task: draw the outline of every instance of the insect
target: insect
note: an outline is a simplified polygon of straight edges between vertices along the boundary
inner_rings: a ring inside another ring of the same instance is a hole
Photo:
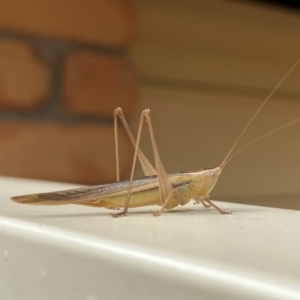
[[[149,109],[145,109],[142,113],[138,129],[137,138],[135,139],[129,127],[121,108],[117,108],[114,112],[114,120],[115,138],[117,182],[113,183],[52,192],[18,196],[10,198],[16,202],[26,204],[49,205],[73,204],[114,209],[119,209],[123,208],[122,212],[112,214],[113,217],[119,217],[127,214],[128,208],[155,205],[161,206],[160,210],[153,213],[155,217],[161,215],[165,209],[171,209],[179,205],[186,205],[192,198],[196,203],[200,203],[207,207],[213,207],[222,214],[228,214],[232,213],[223,210],[209,200],[210,194],[216,184],[219,177],[226,164],[239,152],[246,147],[269,135],[294,125],[300,121],[300,118],[284,124],[262,135],[238,150],[234,154],[233,152],[239,141],[254,119],[273,94],[298,64],[299,64],[300,58],[272,91],[253,115],[235,142],[223,161],[218,167],[205,169],[193,172],[183,172],[171,174],[167,174],[161,161],[155,139]],[[120,181],[119,168],[118,122],[118,118],[121,120],[135,149],[130,177],[130,179],[125,181]],[[153,149],[155,164],[155,169],[139,148],[142,129],[145,120],[147,122]],[[140,161],[145,177],[134,179],[134,174],[137,158]]]

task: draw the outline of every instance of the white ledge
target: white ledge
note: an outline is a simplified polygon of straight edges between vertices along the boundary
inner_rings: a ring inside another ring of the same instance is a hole
[[[218,202],[215,202],[225,210],[236,210],[233,215],[221,215],[212,208],[206,208],[191,204],[167,212],[160,217],[154,217],[149,212],[157,210],[157,207],[132,209],[126,217],[114,219],[109,216],[110,210],[71,205],[61,206],[27,206],[12,202],[9,197],[28,193],[45,192],[75,187],[74,185],[1,177],[0,182],[1,193],[0,206],[0,247],[3,256],[0,262],[0,290],[5,299],[85,299],[89,300],[106,299],[194,299],[300,299],[300,241],[300,213],[296,211]]]

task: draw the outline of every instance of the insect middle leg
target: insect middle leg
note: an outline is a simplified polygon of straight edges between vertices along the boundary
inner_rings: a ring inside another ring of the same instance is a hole
[[[169,202],[173,199],[175,198],[173,197],[179,197],[179,199],[182,199],[181,195],[176,191],[173,189],[171,193],[169,194],[164,203],[162,207],[158,212],[154,212],[153,215],[156,216],[160,216],[163,212],[164,210],[167,206]]]
[[[210,205],[212,204],[204,202],[207,200],[203,199],[198,199],[200,200],[196,199],[198,200],[193,199],[197,202],[194,203],[194,205],[202,203],[201,204],[205,207],[207,208],[212,206]]]

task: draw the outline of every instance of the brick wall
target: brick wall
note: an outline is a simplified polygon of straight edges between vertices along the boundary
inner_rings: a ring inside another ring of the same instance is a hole
[[[136,19],[129,1],[123,0],[72,0],[59,1],[55,0],[28,0],[0,1],[0,175],[92,184],[115,180],[114,137],[113,132],[112,113],[114,108],[121,106],[126,115],[131,115],[136,101],[136,84],[134,68],[127,58],[127,51],[134,37],[136,28]],[[125,174],[130,166],[131,148],[125,134],[120,132],[120,142],[122,146],[121,173]]]

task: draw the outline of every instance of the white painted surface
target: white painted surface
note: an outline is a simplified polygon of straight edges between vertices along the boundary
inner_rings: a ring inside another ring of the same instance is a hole
[[[224,209],[237,211],[231,215],[221,215],[213,209],[190,205],[166,213],[160,217],[153,217],[149,212],[158,208],[153,207],[131,210],[127,217],[116,219],[110,218],[108,210],[71,205],[51,207],[27,206],[10,202],[10,196],[30,193],[43,192],[74,187],[73,185],[8,178],[1,177],[0,182],[0,249],[2,256],[0,260],[0,283],[1,299],[40,299],[168,299],[300,299],[300,225],[300,211],[294,211],[227,203],[217,203]]]

